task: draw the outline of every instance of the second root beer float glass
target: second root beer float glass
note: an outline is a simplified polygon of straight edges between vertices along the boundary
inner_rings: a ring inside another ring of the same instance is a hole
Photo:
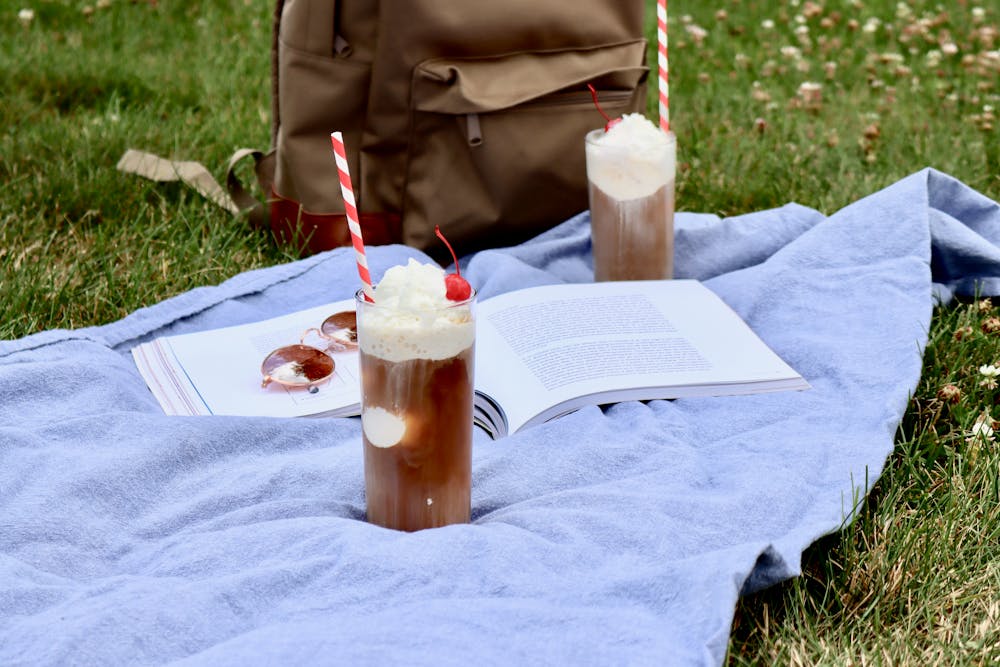
[[[374,291],[375,302],[368,302],[360,290],[356,299],[362,397],[362,420],[367,521],[389,528],[411,531],[470,521],[471,500],[471,450],[472,442],[475,321],[475,294],[470,288],[457,294],[446,288],[446,276],[439,267],[410,260],[406,266],[390,267]]]
[[[596,281],[663,279],[673,278],[676,139],[674,133],[664,133],[641,114],[628,114],[607,129],[598,129],[586,134],[585,143],[595,276]]]

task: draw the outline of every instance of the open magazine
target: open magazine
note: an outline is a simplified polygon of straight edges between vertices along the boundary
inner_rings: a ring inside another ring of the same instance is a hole
[[[483,300],[477,306],[475,420],[495,439],[586,406],[628,401],[808,389],[806,381],[780,358],[715,294],[695,280],[671,280],[566,284],[526,288]],[[140,373],[167,414],[293,417],[306,416],[351,416],[360,414],[360,389],[357,351],[331,352],[337,366],[333,377],[314,393],[273,384],[261,387],[260,361],[274,348],[297,342],[303,331],[317,325],[332,313],[355,308],[353,299],[316,307],[264,321],[208,331],[158,338],[133,348],[132,353]]]

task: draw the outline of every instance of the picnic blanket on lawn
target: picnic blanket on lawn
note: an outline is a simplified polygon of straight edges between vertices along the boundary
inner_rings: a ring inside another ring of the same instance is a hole
[[[365,523],[359,419],[165,417],[128,355],[131,346],[155,336],[249,322],[351,296],[358,282],[353,254],[345,248],[235,277],[218,286],[198,288],[104,326],[71,331],[53,330],[0,344],[0,664],[360,665],[663,664],[719,665],[724,659],[737,597],[798,574],[801,552],[818,537],[840,528],[881,472],[911,392],[916,386],[936,295],[1000,288],[1000,206],[950,177],[928,168],[827,217],[797,204],[727,219],[684,213],[677,215],[677,276],[702,279],[813,386],[805,392],[658,401],[589,408],[496,442],[476,431],[472,523],[409,534],[385,530]],[[588,220],[585,213],[517,248],[483,251],[462,261],[466,275],[485,297],[528,285],[592,280]],[[374,276],[420,252],[391,245],[368,249]]]

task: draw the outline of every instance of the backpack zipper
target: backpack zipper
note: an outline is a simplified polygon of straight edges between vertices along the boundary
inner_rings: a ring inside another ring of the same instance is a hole
[[[511,112],[516,112],[538,108],[577,105],[584,103],[592,103],[590,92],[571,92],[545,96],[541,98],[490,113]],[[468,144],[473,147],[481,145],[483,140],[479,113],[467,113],[466,118],[466,135]],[[632,96],[632,91],[607,91],[601,94],[602,101],[627,101]]]
[[[548,95],[511,107],[506,111],[515,111],[540,107],[574,105],[583,103],[592,104],[592,97],[589,91],[570,91],[572,92],[559,93]],[[602,103],[611,102],[626,101],[631,98],[633,91],[599,91],[600,98]]]

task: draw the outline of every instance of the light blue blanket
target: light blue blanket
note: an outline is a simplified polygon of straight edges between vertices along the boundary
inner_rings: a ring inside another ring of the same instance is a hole
[[[676,248],[678,276],[700,278],[738,311],[761,337],[813,385],[810,391],[752,396],[624,403],[603,409],[593,407],[494,443],[479,432],[474,448],[473,524],[404,535],[365,524],[359,420],[355,419],[270,419],[164,416],[134,367],[128,349],[149,337],[248,322],[351,296],[357,284],[353,255],[344,249],[237,276],[221,285],[193,290],[103,327],[48,332],[0,344],[0,664],[7,665],[455,665],[717,665],[723,661],[737,596],[798,574],[802,550],[842,524],[880,474],[917,378],[936,294],[1000,291],[1000,206],[941,173],[926,169],[827,218],[798,204],[729,219],[680,213]],[[591,279],[588,219],[584,214],[520,247],[482,252],[464,262],[468,278],[487,296],[526,285]],[[418,252],[400,246],[369,249],[374,275]]]

